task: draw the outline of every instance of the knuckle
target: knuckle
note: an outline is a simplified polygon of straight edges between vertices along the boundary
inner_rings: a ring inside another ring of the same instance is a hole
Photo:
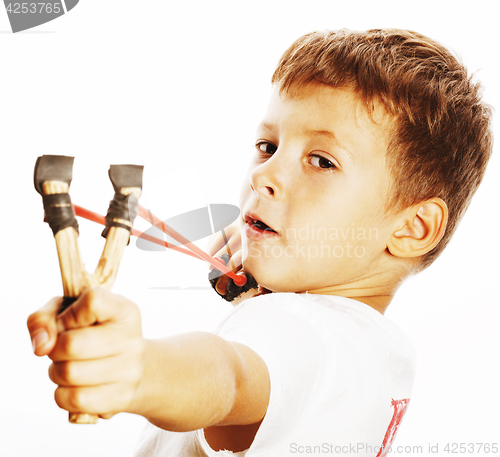
[[[46,314],[47,313],[45,313],[41,311],[37,311],[29,316],[27,320],[27,326],[30,332],[32,333],[39,328],[45,326],[47,321],[49,320]]]
[[[37,322],[38,324],[39,316],[39,312],[35,312],[28,317],[27,322],[27,326],[30,330],[34,327]]]
[[[27,321],[27,326],[31,331],[35,328],[37,328],[41,326],[45,326],[52,321],[55,320],[55,317],[60,306],[61,297],[54,297],[45,304],[44,306],[28,316]]]
[[[63,409],[67,410],[71,412],[82,412],[86,401],[85,394],[81,389],[75,388],[62,387],[58,387],[55,391],[54,396],[55,401],[58,406]]]
[[[86,309],[90,314],[97,315],[102,307],[110,298],[111,292],[108,291],[98,286],[88,289],[85,295],[85,305]]]
[[[49,378],[56,384],[66,386],[76,385],[75,365],[69,362],[56,362],[51,364],[49,368]]]
[[[78,314],[76,309],[74,306],[70,306],[67,311],[64,315],[63,320],[64,318],[64,323],[69,326],[69,327],[74,326],[78,323]]]
[[[89,311],[93,311],[96,307],[96,303],[98,300],[99,293],[97,288],[92,288],[87,290],[84,296],[84,302],[86,306],[86,307]]]
[[[76,389],[72,389],[69,394],[68,397],[68,405],[72,411],[79,411],[82,409],[83,399],[83,395]]]
[[[64,408],[63,393],[63,389],[59,387],[55,390],[54,394],[54,398],[56,403],[60,408]]]
[[[91,301],[91,302],[98,299],[103,293],[103,289],[101,287],[97,286],[87,289],[87,294],[86,294],[89,301]]]
[[[74,332],[65,332],[59,335],[59,340],[58,345],[61,349],[64,354],[69,357],[74,357],[78,355],[80,350],[79,338],[75,337]]]
[[[76,365],[70,362],[60,362],[58,369],[58,373],[60,380],[69,385],[76,384],[75,379],[76,381],[76,375],[75,371]]]
[[[67,403],[70,411],[79,412],[83,412],[86,408],[87,400],[87,396],[86,392],[82,389],[74,388],[69,388],[68,391]]]
[[[49,379],[53,382],[57,384],[57,374],[56,372],[57,370],[54,362],[49,366],[48,371]]]

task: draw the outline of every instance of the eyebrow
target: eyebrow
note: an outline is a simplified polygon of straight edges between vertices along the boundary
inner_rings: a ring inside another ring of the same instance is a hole
[[[309,129],[304,131],[305,134],[311,137],[323,137],[327,140],[333,143],[337,146],[349,156],[352,161],[353,156],[350,150],[338,141],[338,140],[334,133],[328,130],[319,130]],[[277,133],[277,125],[267,122],[263,122],[259,125],[259,129],[264,127],[274,133]]]
[[[339,142],[333,133],[333,132],[326,130],[305,130],[305,134],[309,136],[318,137],[316,136],[324,137],[329,140],[334,142],[340,146]]]
[[[276,125],[268,122],[263,122],[261,123],[260,123],[257,130],[259,130],[262,128],[266,128],[266,129],[271,131],[274,133],[278,132],[277,131]]]

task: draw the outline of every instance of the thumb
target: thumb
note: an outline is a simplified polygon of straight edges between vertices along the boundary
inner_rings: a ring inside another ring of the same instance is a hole
[[[90,326],[99,322],[99,311],[98,307],[99,297],[101,290],[97,288],[93,289],[87,289],[69,306],[57,316],[57,327],[59,334],[67,330],[76,329]]]
[[[72,305],[67,308],[57,316],[57,328],[60,333],[67,330],[82,328],[98,324],[113,322],[117,322],[127,318],[130,312],[130,304],[135,305],[131,302],[100,287],[93,287],[85,290]]]
[[[62,302],[62,297],[54,297],[50,301],[39,310],[29,316],[27,321],[27,325],[32,343],[34,353],[38,356],[43,356],[49,354],[55,346],[57,339],[57,330],[56,317]]]

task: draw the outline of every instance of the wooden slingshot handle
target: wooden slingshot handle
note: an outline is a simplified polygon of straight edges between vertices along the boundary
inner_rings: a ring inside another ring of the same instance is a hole
[[[129,242],[131,229],[135,215],[134,208],[141,193],[142,185],[142,167],[134,165],[112,165],[109,173],[115,192],[115,198],[111,201],[108,213],[106,228],[103,234],[107,239],[95,273],[90,275],[84,268],[78,245],[78,227],[69,196],[69,188],[72,177],[73,158],[64,156],[50,156],[46,155],[38,158],[35,168],[35,187],[44,199],[45,221],[49,223],[53,231],[57,249],[64,293],[63,305],[59,312],[67,308],[87,288],[100,285],[110,290],[115,279],[124,249]],[[98,415],[85,413],[69,412],[70,423],[93,424],[97,423]],[[111,208],[116,206],[117,200],[121,201],[121,212],[114,211],[119,217],[114,217]]]

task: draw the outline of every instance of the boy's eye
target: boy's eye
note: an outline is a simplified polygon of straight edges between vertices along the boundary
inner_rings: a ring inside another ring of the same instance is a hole
[[[256,144],[257,149],[262,152],[266,154],[274,154],[278,148],[273,144],[265,141],[261,141]]]
[[[315,155],[311,157],[310,163],[314,166],[325,169],[334,168],[336,168],[336,165],[327,159],[323,157],[318,155]]]

